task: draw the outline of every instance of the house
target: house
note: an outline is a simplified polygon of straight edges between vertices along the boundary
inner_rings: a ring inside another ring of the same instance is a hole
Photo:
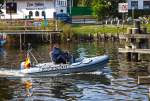
[[[68,0],[5,0],[4,6],[2,10],[3,12],[3,16],[1,16],[1,19],[24,19],[33,18],[33,19],[40,18],[38,19],[45,18],[50,19],[54,18],[55,14],[63,13],[67,13],[67,9],[69,8]]]
[[[144,10],[148,10],[149,9],[150,11],[150,0],[128,0],[128,9],[130,10],[135,9]]]

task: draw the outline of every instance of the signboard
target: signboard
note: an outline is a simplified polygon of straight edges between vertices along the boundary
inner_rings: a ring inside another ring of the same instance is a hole
[[[128,3],[119,3],[118,10],[120,13],[124,13],[128,12]]]
[[[26,10],[37,10],[44,9],[44,3],[42,2],[27,2],[26,5]]]

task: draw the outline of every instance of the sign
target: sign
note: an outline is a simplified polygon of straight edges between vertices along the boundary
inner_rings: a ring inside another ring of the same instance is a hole
[[[44,9],[44,3],[42,2],[34,2],[30,3],[32,2],[27,2],[26,5],[26,10],[40,10]]]
[[[125,13],[128,12],[128,3],[119,3],[118,11],[121,13]]]
[[[70,65],[66,64],[62,65],[58,65],[54,66],[56,65],[52,66],[48,66],[42,67],[43,66],[39,67],[39,71],[42,72],[55,71],[66,69],[70,68]]]

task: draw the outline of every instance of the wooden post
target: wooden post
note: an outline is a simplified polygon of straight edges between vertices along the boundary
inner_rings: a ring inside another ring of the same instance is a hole
[[[22,37],[20,32],[20,51],[22,51]]]
[[[141,30],[142,34],[147,34],[147,28],[146,27],[142,27]]]
[[[138,62],[138,53],[132,53],[132,61],[137,62]]]
[[[150,84],[150,76],[138,76],[138,84]]]
[[[26,38],[25,32],[24,30],[23,39],[23,43],[25,46]]]
[[[134,21],[134,28],[136,28],[140,29],[140,19],[139,21],[138,19]]]
[[[52,33],[50,33],[50,44],[52,44],[52,35],[51,37]]]
[[[132,61],[132,57],[131,59],[132,55],[131,52],[130,52],[126,53],[127,62],[128,61]]]

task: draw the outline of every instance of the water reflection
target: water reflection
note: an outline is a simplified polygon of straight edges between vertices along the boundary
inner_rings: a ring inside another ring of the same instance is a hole
[[[118,76],[113,79],[109,79],[106,75],[88,74],[73,74],[71,75],[67,75],[50,77],[48,76],[37,78],[36,77],[32,78],[22,78],[20,79],[12,78],[0,80],[3,82],[3,80],[5,84],[1,83],[0,96],[1,100],[24,101],[37,101],[35,100],[42,101],[92,101],[116,101],[114,100],[121,101],[127,100],[130,101],[148,101],[148,96],[145,96],[149,93],[148,92],[147,86],[138,85],[134,82],[137,80],[128,76]]]
[[[23,80],[22,78],[22,82],[24,86],[24,88],[26,93],[25,96],[30,97],[28,96],[32,96],[32,80],[28,78],[24,78]]]
[[[5,59],[7,54],[4,48],[0,47],[0,60]]]
[[[14,90],[15,92],[14,87],[13,87],[10,85],[17,83],[14,81],[10,82],[8,79],[4,78],[0,78],[0,101],[2,101],[9,100],[13,98],[13,92]]]
[[[74,74],[72,75],[67,75],[56,77],[50,77],[32,78],[22,78],[20,83],[20,87],[17,87],[20,89],[15,89],[13,95],[17,97],[18,98],[13,98],[13,100],[26,100],[33,101],[38,100],[47,101],[51,100],[58,101],[65,100],[69,100],[69,101],[81,99],[84,96],[83,93],[85,85],[93,85],[93,86],[98,84],[105,85],[110,85],[110,79],[106,78],[104,75],[100,75],[88,74]],[[84,83],[85,84],[84,86],[79,86],[82,85]],[[15,86],[14,84],[13,86]]]

